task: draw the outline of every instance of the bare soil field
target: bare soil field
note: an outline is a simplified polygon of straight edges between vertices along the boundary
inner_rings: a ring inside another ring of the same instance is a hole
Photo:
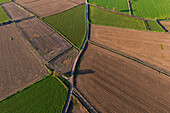
[[[63,39],[65,38],[63,38],[51,29],[48,27],[43,23],[37,19],[36,18],[32,18],[30,19],[24,20],[18,23],[16,23],[20,28],[23,33],[25,34],[28,39],[26,40],[30,41],[31,45],[36,49],[43,58],[47,61],[53,58],[64,51],[71,47],[72,46]]]
[[[2,8],[6,11],[7,15],[11,18],[12,21],[17,20],[18,20],[22,19],[27,18],[32,16],[27,12],[15,5],[15,4],[11,2],[9,3],[2,4]]]
[[[43,65],[43,64],[39,59],[35,53],[31,48],[30,45],[29,45],[18,31],[14,24],[10,24],[8,25],[0,26],[0,68],[0,100],[16,92],[17,91],[22,89],[39,79],[43,76],[48,74],[47,70]]]
[[[117,50],[132,56],[149,63],[155,65],[168,71],[169,71],[170,67],[170,34],[166,33],[154,32],[138,31],[138,30],[127,29],[112,27],[102,26],[96,25],[92,25],[91,28],[91,40],[98,43],[103,45],[104,46]]]
[[[168,30],[169,33],[170,31],[170,21],[160,21],[160,23],[164,26],[166,30]]]
[[[54,69],[60,74],[62,75],[66,75],[69,76],[74,62],[78,54],[78,50],[74,48],[71,48],[69,49],[63,53],[59,55],[55,58],[49,62],[50,66]]]
[[[76,85],[78,89],[89,101],[98,111],[103,113],[120,112],[154,112],[152,113],[169,112],[170,110],[170,79],[169,77],[152,70],[140,64],[130,60],[126,58],[101,48],[93,45],[89,45],[89,46],[80,65],[79,73],[77,76],[77,81]]]
[[[15,0],[15,2],[21,5],[26,8],[40,17],[44,17],[48,16],[64,11],[73,7],[77,5],[85,2],[85,0]]]

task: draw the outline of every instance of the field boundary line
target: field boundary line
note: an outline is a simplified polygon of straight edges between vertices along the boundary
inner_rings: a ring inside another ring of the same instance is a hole
[[[164,32],[168,32],[168,30],[166,30],[166,28],[160,23],[158,19],[156,19],[156,23],[160,26],[158,27],[162,27],[161,28]]]
[[[146,30],[149,31],[150,29],[148,25],[148,24],[147,20],[143,20],[144,25]]]
[[[93,4],[89,3],[87,3],[91,6],[98,7],[98,8],[111,12],[122,15],[130,17],[141,20],[154,20],[156,19],[152,19],[139,17],[132,15],[127,14],[116,11],[111,10],[104,7]]]
[[[112,52],[127,58],[141,64],[145,66],[158,72],[168,76],[169,77],[170,77],[170,73],[164,69],[160,68],[155,65],[153,65],[147,62],[145,62],[135,57],[133,57],[124,53],[114,49],[109,48],[95,42],[90,40],[89,43],[96,46],[100,47],[104,49]]]
[[[127,0],[129,10],[129,14],[132,15],[132,9],[130,0]]]
[[[74,88],[73,93],[73,94],[80,102],[88,111],[90,113],[99,113],[99,110],[98,112],[92,104],[91,106],[91,103],[81,94],[78,90]]]

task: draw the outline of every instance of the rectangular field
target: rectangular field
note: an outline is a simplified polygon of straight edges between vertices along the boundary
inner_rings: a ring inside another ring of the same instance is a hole
[[[131,113],[142,112],[155,112],[153,113],[162,112],[169,112],[170,108],[170,100],[169,96],[170,88],[170,81],[169,77],[159,73],[153,70],[133,61],[121,56],[96,46],[90,44],[86,52],[82,61],[81,62],[79,71],[77,77],[76,81],[76,85],[78,89],[85,97],[99,112],[104,113],[111,113],[115,112],[120,113],[120,112],[127,113],[127,112]]]
[[[87,5],[83,4],[63,12],[55,15],[53,15],[43,18],[43,21],[47,22],[49,24],[53,27],[63,35],[76,46],[80,49],[84,41],[86,33],[86,6]]]
[[[0,112],[3,113],[32,113],[30,112],[39,113],[62,113],[62,111],[66,101],[68,93],[68,88],[57,78],[51,76],[47,76],[49,77],[44,78],[30,86],[15,94],[1,101],[0,102]]]
[[[92,25],[91,28],[91,40],[98,43],[103,45],[104,46],[120,51],[144,61],[162,68],[167,70],[168,72],[170,68],[170,34],[166,33],[152,32],[140,31],[136,30],[119,28],[103,26],[96,25]],[[163,50],[162,51],[161,45],[163,46]]]
[[[6,3],[12,1],[10,0],[0,0],[0,4]]]
[[[10,19],[7,15],[4,10],[1,6],[0,4],[0,24],[4,22],[6,22],[10,21]]]
[[[78,54],[78,51],[74,48],[72,48],[68,50],[58,56],[51,61],[49,62],[50,66],[56,70],[56,71],[62,75],[70,76],[70,73],[74,62]]]
[[[48,74],[47,70],[36,54],[18,31],[14,24],[8,24],[10,25],[6,25],[0,26],[0,73],[0,100],[18,91],[34,82],[39,79],[43,76]],[[0,107],[1,108],[0,110],[2,110],[2,108]]]
[[[104,7],[108,9],[113,10],[113,8],[117,8],[116,9],[118,12],[129,13],[129,10],[127,0],[89,0],[89,4],[90,3],[100,6]]]
[[[108,26],[112,26],[121,27],[134,29],[145,30],[145,28],[144,24],[142,20],[136,19],[122,15],[114,13],[115,12],[110,12],[106,10],[96,7],[92,6],[88,6],[90,7],[90,11],[89,20],[92,24],[104,25]]]
[[[2,6],[3,8],[11,19],[11,20],[15,21],[13,20],[18,20],[30,17],[31,15],[27,12],[20,8],[15,5],[15,4],[11,2],[9,3],[2,4]]]
[[[155,19],[156,18],[160,19],[169,18],[170,16],[170,1],[168,0],[130,0],[132,4],[133,15],[140,17],[149,18]]]
[[[40,17],[44,17],[59,13],[60,12],[62,12],[71,8],[77,5],[86,2],[83,0],[14,0],[14,1],[23,6]]]
[[[31,44],[46,61],[47,61],[53,58],[61,53],[71,47],[71,45],[64,40],[61,36],[48,27],[43,23],[39,20],[35,18],[31,18],[31,19],[24,20],[18,23],[16,23],[19,27],[23,33],[27,38],[27,39]]]

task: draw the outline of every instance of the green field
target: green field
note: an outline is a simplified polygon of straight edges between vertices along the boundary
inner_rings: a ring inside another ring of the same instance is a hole
[[[85,38],[86,32],[86,5],[84,4],[85,5],[81,5],[68,10],[61,13],[50,16],[43,18],[43,20],[53,27],[63,35],[76,46],[79,48],[81,48],[82,45]]]
[[[0,113],[62,113],[62,111],[66,101],[68,93],[68,87],[67,89],[59,79],[52,76],[47,76],[49,77],[44,78],[41,80],[28,87],[17,93],[1,101],[0,102]]]
[[[10,2],[12,0],[0,0],[0,4]]]
[[[116,8],[117,11],[125,13],[129,13],[128,5],[127,0],[89,0],[89,4],[90,3],[100,6],[105,7],[105,8],[113,10],[113,8]]]
[[[145,28],[144,24],[142,20],[136,19],[129,17],[118,14],[104,10],[93,6],[90,6],[90,12],[89,21],[93,24],[101,25],[112,26],[127,28],[137,29],[141,30],[145,30]]]
[[[140,17],[148,18],[152,18],[155,19],[153,18],[163,19],[169,17],[170,17],[170,0],[130,0],[132,4],[133,15]]]
[[[10,20],[10,19],[5,12],[1,6],[0,7],[0,23],[7,22]]]
[[[163,28],[155,21],[147,20],[148,26],[151,31],[155,31],[164,32]]]

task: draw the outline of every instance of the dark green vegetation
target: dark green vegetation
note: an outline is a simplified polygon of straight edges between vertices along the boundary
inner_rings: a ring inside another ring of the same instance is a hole
[[[7,22],[10,20],[10,19],[5,12],[1,6],[0,7],[0,23]]]
[[[90,3],[95,4],[99,6],[105,7],[105,8],[113,10],[113,8],[116,8],[117,11],[125,13],[129,13],[128,5],[127,0],[89,0]]]
[[[0,4],[10,2],[12,0],[0,0]]]
[[[168,0],[130,0],[132,4],[133,15],[140,17],[149,18],[151,18],[155,19],[153,18],[163,19],[169,17],[170,17],[170,1]]]
[[[142,20],[136,19],[126,16],[122,15],[107,11],[108,10],[104,10],[93,6],[90,6],[90,16],[89,18],[91,19],[89,19],[91,23],[101,25],[113,26],[120,27],[128,28],[137,29],[144,30],[145,28],[144,24]]]
[[[52,26],[63,35],[75,45],[79,48],[81,48],[82,45],[86,34],[86,5],[84,4],[85,5],[81,5],[68,10],[61,13],[50,16],[43,18],[43,20]]]
[[[59,79],[52,76],[47,76],[49,77],[44,78],[41,80],[19,92],[5,99],[0,102],[0,113],[32,113],[30,112],[39,113],[61,113],[65,104],[67,98],[68,92],[68,88],[65,87],[65,85],[63,85]]]
[[[147,20],[148,26],[151,31],[157,31],[164,32],[163,28],[155,21]]]

